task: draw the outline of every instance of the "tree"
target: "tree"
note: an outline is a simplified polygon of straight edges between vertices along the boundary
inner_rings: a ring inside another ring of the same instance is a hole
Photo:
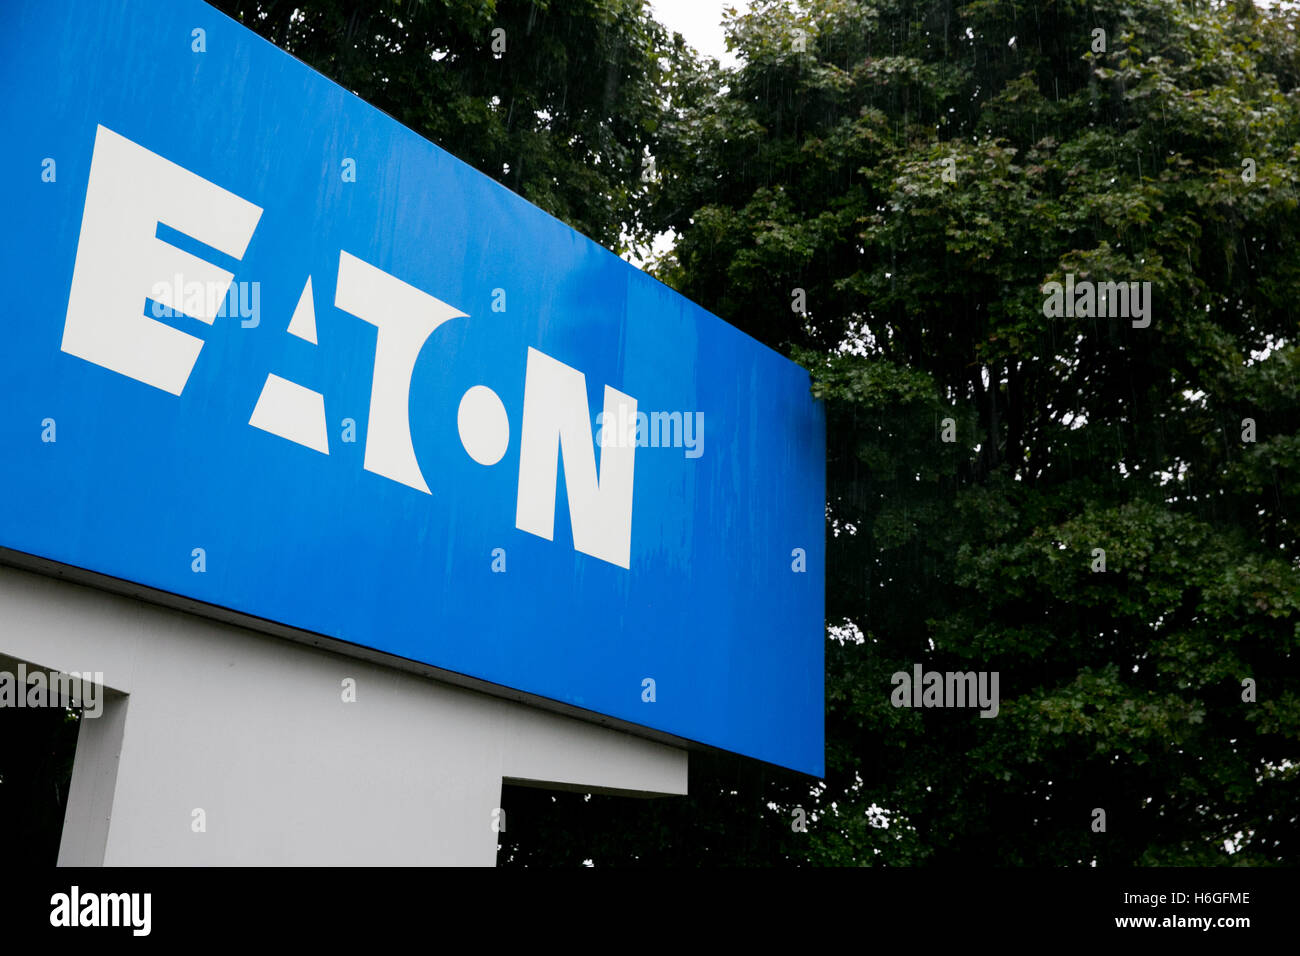
[[[1300,559],[1293,521],[1300,495],[1295,290],[1298,66],[1293,14],[1165,0],[1045,4],[820,0],[800,9],[765,1],[731,24],[744,64],[734,76],[696,76],[696,100],[675,119],[659,156],[658,215],[681,239],[659,273],[690,297],[809,367],[828,409],[828,770],[802,850],[785,838],[773,858],[835,863],[1190,864],[1296,860]],[[891,675],[920,663],[933,670],[1000,672],[1000,715],[892,707]],[[1048,317],[1046,285],[1081,282],[1150,282],[1150,325],[1128,317]],[[740,812],[720,826],[736,839],[757,827],[785,828],[798,791],[781,785],[766,816]],[[791,312],[793,288],[805,290],[806,314]],[[1093,809],[1106,810],[1107,832],[1093,832]]]
[[[663,105],[659,98],[664,75],[684,52],[658,24],[644,15],[642,0],[596,0],[473,2],[466,0],[214,0],[217,7],[399,121],[593,239],[621,254],[647,245],[651,233],[645,220],[646,160],[657,148]]]

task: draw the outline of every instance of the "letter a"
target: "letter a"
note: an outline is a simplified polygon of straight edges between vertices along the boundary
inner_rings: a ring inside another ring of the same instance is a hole
[[[891,677],[891,683],[897,686],[891,694],[891,703],[895,708],[911,706],[911,698],[912,692],[910,675],[906,672],[895,672]]]

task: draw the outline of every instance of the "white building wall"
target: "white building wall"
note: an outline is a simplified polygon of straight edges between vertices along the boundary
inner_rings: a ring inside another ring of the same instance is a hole
[[[102,672],[110,694],[102,717],[83,720],[59,860],[61,865],[351,865],[494,865],[498,835],[492,828],[504,777],[631,794],[685,794],[688,756],[681,749],[396,669],[12,567],[0,566],[0,652],[46,670]],[[342,701],[342,680],[356,680],[356,703]],[[196,808],[205,811],[206,833],[192,828]]]

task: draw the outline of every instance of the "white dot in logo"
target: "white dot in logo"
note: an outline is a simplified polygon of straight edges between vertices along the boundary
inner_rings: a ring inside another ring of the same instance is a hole
[[[493,465],[500,461],[507,449],[509,440],[509,424],[505,408],[496,393],[486,386],[477,385],[472,387],[464,394],[459,405],[457,423],[461,441],[471,458],[483,465]]]

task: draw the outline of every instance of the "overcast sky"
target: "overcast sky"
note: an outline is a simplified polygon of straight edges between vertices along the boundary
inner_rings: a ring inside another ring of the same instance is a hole
[[[716,57],[725,66],[736,66],[736,58],[726,51],[722,23],[722,12],[728,5],[742,11],[748,7],[748,0],[731,0],[727,3],[720,0],[650,0],[656,18],[671,31],[681,33],[688,43],[704,55]]]

